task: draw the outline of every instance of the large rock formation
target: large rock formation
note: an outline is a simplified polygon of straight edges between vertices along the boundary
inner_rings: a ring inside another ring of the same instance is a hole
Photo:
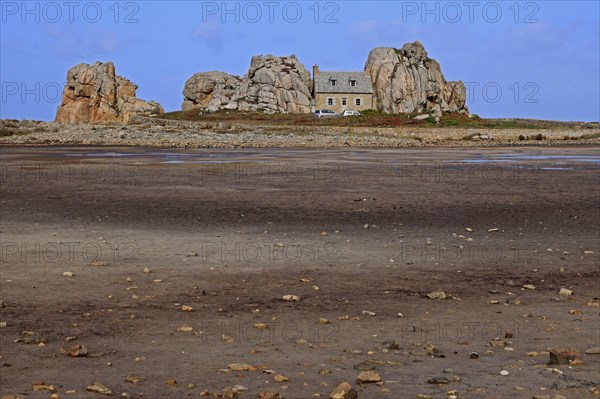
[[[64,90],[61,104],[57,111],[55,122],[98,122],[102,123],[113,122],[126,123],[132,114],[156,114],[165,112],[160,104],[152,101],[146,102],[136,97],[137,86],[126,78],[116,75],[114,64],[110,62],[105,63],[97,62],[92,65],[86,64],[80,64],[70,69],[67,74],[67,82]]]
[[[443,112],[469,112],[465,105],[466,97],[466,90],[462,81],[454,82],[446,82],[438,62],[428,57],[427,53],[420,41],[406,44],[400,49],[382,47],[373,49],[369,55],[366,66],[366,71],[370,74],[374,89],[376,107],[384,112],[397,113],[431,112],[439,116]]]
[[[255,111],[269,113],[311,113],[310,107],[312,87],[312,82],[310,74],[294,55],[287,57],[276,57],[272,55],[253,57],[249,71],[243,78],[220,72],[197,73],[185,83],[182,110],[197,108],[202,111],[213,112],[222,109],[237,109],[243,111]]]
[[[187,80],[184,87],[184,100],[182,106],[182,110],[184,111],[196,108],[213,112],[223,108],[230,102],[235,92],[241,83],[242,79],[236,76],[230,75],[224,72],[214,71],[203,73],[197,73]]]

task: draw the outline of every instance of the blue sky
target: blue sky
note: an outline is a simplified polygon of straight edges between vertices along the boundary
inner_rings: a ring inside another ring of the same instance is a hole
[[[239,75],[247,71],[252,56],[257,54],[296,55],[309,71],[315,62],[323,70],[362,70],[370,50],[380,46],[400,47],[405,43],[420,40],[431,57],[439,60],[446,79],[467,81],[470,111],[484,117],[521,117],[546,119],[600,121],[600,6],[598,1],[317,1],[82,1],[1,1],[0,44],[1,118],[52,120],[61,101],[57,91],[63,87],[68,68],[83,62],[114,61],[117,72],[139,85],[138,98],[160,102],[167,111],[180,110],[184,82],[196,72],[220,70]]]

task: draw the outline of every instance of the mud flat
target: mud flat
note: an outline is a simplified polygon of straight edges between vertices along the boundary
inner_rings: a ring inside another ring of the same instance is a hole
[[[328,398],[341,381],[348,381],[362,398],[595,398],[600,394],[599,315],[600,154],[597,147],[496,147],[492,148],[171,150],[139,147],[0,147],[1,169],[0,201],[2,260],[0,270],[0,396],[47,398],[55,391],[61,398],[104,397],[103,392],[130,398],[240,397]],[[575,348],[570,365],[562,348]],[[559,364],[549,364],[551,351],[560,355]],[[374,382],[357,383],[359,372],[372,369],[360,377]]]

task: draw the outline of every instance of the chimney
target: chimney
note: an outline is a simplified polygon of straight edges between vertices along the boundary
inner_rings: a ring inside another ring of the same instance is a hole
[[[319,73],[319,69],[318,65],[315,64],[313,67],[313,78],[315,78]]]

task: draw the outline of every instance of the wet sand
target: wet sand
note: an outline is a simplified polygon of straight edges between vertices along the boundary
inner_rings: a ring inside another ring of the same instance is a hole
[[[582,365],[548,366],[548,349],[574,347],[581,351],[600,346],[599,310],[600,158],[598,147],[492,148],[336,149],[169,150],[120,147],[1,147],[1,229],[0,314],[2,345],[0,352],[0,395],[21,394],[31,398],[50,398],[50,391],[34,391],[32,385],[41,381],[56,388],[61,398],[104,397],[85,389],[96,381],[108,386],[116,396],[180,398],[222,394],[225,387],[244,386],[238,398],[257,398],[260,392],[277,392],[286,398],[327,397],[342,380],[350,381],[361,398],[448,397],[447,391],[456,390],[459,398],[526,398],[545,394],[587,399],[600,393],[600,355],[584,353]],[[356,378],[366,360],[380,372],[383,384],[356,384]],[[16,342],[26,329],[44,336],[46,344]],[[87,348],[88,356],[72,357],[62,352],[79,343]],[[229,371],[232,362],[257,366],[251,371]],[[441,288],[447,299],[430,299],[425,295]],[[137,385],[124,381],[133,373],[146,377]],[[397,349],[382,349],[383,341],[396,340]],[[300,296],[298,303],[281,300],[287,294]],[[560,288],[572,289],[573,296],[558,295]],[[275,374],[286,375],[288,381],[274,381]]]

